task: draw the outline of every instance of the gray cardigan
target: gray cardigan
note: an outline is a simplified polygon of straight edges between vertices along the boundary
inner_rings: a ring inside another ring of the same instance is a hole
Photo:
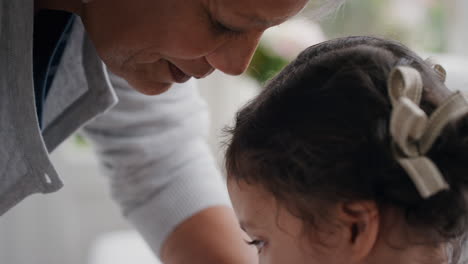
[[[121,206],[123,212],[140,232],[157,254],[169,233],[180,223],[197,212],[212,206],[229,204],[222,180],[204,138],[208,128],[208,116],[206,106],[200,98],[193,82],[183,85],[175,85],[168,93],[153,97],[141,95],[133,90],[126,81],[108,72],[99,58],[80,21],[76,21],[44,108],[44,128],[42,134],[39,129],[34,100],[32,65],[33,8],[34,0],[0,0],[0,139],[2,143],[0,150],[0,216],[30,194],[54,192],[61,187],[62,183],[48,156],[60,143],[79,128],[89,137],[100,157],[105,171],[109,178],[113,197]]]

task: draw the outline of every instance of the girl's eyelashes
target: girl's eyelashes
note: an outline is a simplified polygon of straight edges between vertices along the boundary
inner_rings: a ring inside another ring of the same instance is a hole
[[[245,241],[248,245],[253,246],[255,246],[257,249],[258,253],[262,253],[261,252],[265,245],[266,244],[264,240],[260,240],[256,239],[256,240],[249,241]]]

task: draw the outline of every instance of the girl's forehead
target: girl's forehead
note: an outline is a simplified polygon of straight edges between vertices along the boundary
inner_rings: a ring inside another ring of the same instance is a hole
[[[227,184],[229,193],[232,203],[240,222],[247,226],[247,224],[251,226],[257,222],[261,222],[265,223],[265,220],[271,218],[277,209],[277,205],[273,196],[265,191],[261,186],[248,184],[243,181],[232,180],[228,180]]]
[[[303,221],[290,213],[288,209],[275,199],[273,195],[269,193],[260,186],[256,185],[249,185],[242,181],[238,182],[235,180],[228,180],[228,187],[234,209],[239,220],[241,228],[249,234],[262,234],[269,237],[281,239],[284,236],[291,236],[295,238],[300,238],[303,230]]]

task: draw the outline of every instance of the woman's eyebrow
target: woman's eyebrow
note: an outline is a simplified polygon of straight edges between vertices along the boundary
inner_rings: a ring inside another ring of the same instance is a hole
[[[233,10],[232,15],[243,20],[249,25],[256,27],[267,28],[280,24],[285,21],[287,17],[283,18],[279,18],[269,19],[253,14],[246,14],[245,11]],[[218,12],[219,12],[221,3],[218,1],[211,1],[207,8],[213,18],[217,18],[219,22],[220,22],[231,28],[241,30],[241,28],[234,26],[236,25],[231,25],[230,21],[225,20],[220,18]]]

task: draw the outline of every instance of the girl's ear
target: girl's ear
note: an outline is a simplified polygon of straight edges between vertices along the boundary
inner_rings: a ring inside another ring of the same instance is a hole
[[[380,224],[380,217],[378,208],[375,202],[369,201],[358,201],[354,202],[341,203],[338,207],[338,212],[337,216],[339,221],[343,224],[344,232],[344,245],[347,249],[350,258],[351,258],[349,263],[360,263],[371,254],[371,252],[377,242]]]

